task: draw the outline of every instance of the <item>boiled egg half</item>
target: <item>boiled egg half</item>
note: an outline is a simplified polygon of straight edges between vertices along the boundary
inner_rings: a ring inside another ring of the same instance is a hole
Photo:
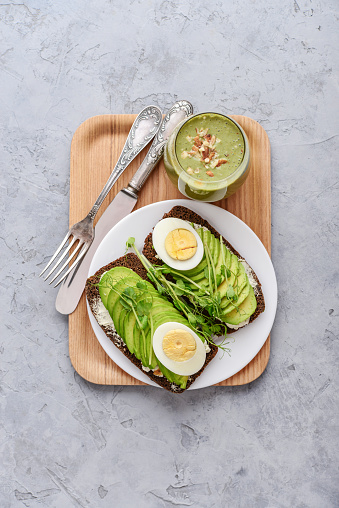
[[[196,267],[202,259],[204,254],[203,244],[199,236],[193,227],[187,222],[181,219],[173,218],[165,218],[158,222],[153,231],[152,236],[153,245],[157,254],[161,259],[165,263],[172,268],[180,270],[190,270]]]
[[[169,370],[176,374],[186,376],[192,375],[199,371],[204,365],[206,358],[206,352],[205,345],[195,332],[185,325],[177,322],[166,322],[158,327],[155,331],[153,337],[153,349],[155,354],[159,361]]]

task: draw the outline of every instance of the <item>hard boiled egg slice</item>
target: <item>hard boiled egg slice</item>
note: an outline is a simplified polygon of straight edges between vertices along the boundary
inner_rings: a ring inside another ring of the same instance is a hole
[[[161,259],[165,263],[172,268],[180,270],[189,270],[195,268],[203,258],[204,252],[203,244],[199,236],[192,226],[187,222],[181,219],[173,218],[165,218],[158,222],[153,231],[152,237],[153,245],[157,254]]]
[[[201,339],[190,328],[183,324],[176,322],[166,322],[158,327],[155,331],[153,337],[153,347],[155,355],[164,366],[175,374],[187,376],[192,375],[199,371],[204,365],[206,358],[206,351],[205,346]]]

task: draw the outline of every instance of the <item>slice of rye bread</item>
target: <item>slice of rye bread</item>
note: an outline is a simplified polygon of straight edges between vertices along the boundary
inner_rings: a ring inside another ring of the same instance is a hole
[[[127,254],[103,267],[97,271],[94,275],[87,279],[85,288],[87,300],[92,312],[98,323],[104,332],[118,349],[135,365],[145,374],[160,386],[174,393],[183,393],[200,375],[217,353],[218,347],[209,343],[210,350],[206,355],[206,360],[204,365],[200,371],[193,375],[189,376],[186,389],[183,389],[167,380],[164,376],[158,376],[152,371],[147,372],[143,370],[141,361],[136,358],[134,354],[130,353],[122,338],[116,332],[111,324],[100,324],[98,317],[99,304],[103,305],[101,302],[98,286],[102,274],[114,267],[119,266],[123,266],[131,269],[141,277],[149,282],[146,271],[139,259],[134,253],[127,253]]]
[[[218,238],[220,238],[220,233],[213,228],[208,222],[199,215],[186,207],[180,206],[174,206],[168,213],[164,214],[163,218],[169,218],[167,217],[177,218],[200,225],[208,229],[212,234]],[[256,282],[255,294],[257,302],[257,308],[250,318],[249,323],[253,322],[265,309],[265,301],[260,282],[257,276],[251,267],[252,275]],[[143,249],[143,253],[152,264],[160,265],[164,263],[156,257],[156,252],[153,246],[152,237],[152,232],[150,232],[146,238]],[[222,237],[223,241],[228,249],[240,259],[244,259],[226,239]],[[238,329],[228,328],[230,333],[234,334]]]

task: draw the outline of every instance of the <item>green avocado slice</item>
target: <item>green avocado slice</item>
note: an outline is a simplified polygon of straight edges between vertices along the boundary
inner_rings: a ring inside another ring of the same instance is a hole
[[[175,384],[179,386],[180,388],[185,389],[187,385],[188,377],[189,376],[181,376],[172,372],[169,370],[157,360],[157,363],[160,370],[163,374],[170,382]]]
[[[228,303],[229,304],[224,307],[222,307],[222,312],[223,316],[225,316],[234,309],[238,307],[245,300],[249,294],[250,290],[250,284],[248,281],[240,293],[237,301],[233,303],[229,301],[226,297],[225,299]],[[222,300],[221,305],[224,304]]]
[[[256,298],[252,286],[250,285],[249,293],[246,299],[239,305],[237,309],[234,309],[230,312],[224,317],[224,321],[232,325],[238,325],[249,318],[256,310],[257,304]]]
[[[107,306],[107,299],[113,285],[122,279],[132,274],[137,275],[131,269],[124,267],[115,267],[110,270],[104,273],[101,278],[99,284],[99,293],[102,301],[105,307]]]
[[[238,262],[238,269],[237,274],[234,281],[233,287],[235,292],[238,296],[238,301],[234,303],[238,306],[247,296],[249,289],[244,297],[243,290],[247,287],[249,283],[247,275],[244,266],[241,262]],[[222,297],[221,306],[223,308],[230,308],[228,307],[234,308],[233,304],[226,296]],[[242,298],[240,302],[240,297]]]
[[[137,325],[137,320],[135,315],[133,311],[126,315],[123,325],[123,328],[121,328],[123,338],[133,343],[133,351],[135,355],[138,359],[146,358],[145,353],[145,348],[143,344],[143,337],[139,327]],[[156,291],[156,295],[152,295],[152,307],[149,315],[155,315],[160,314],[160,316],[162,312],[176,312],[180,315],[173,306],[171,302],[160,295]],[[145,334],[147,333],[148,325],[145,330]],[[149,348],[146,349],[149,351]]]
[[[116,323],[114,320],[113,312],[114,306],[117,301],[120,297],[122,292],[128,287],[134,287],[137,282],[142,279],[136,274],[134,276],[126,277],[122,279],[114,285],[108,296],[107,301],[106,307],[113,320],[115,328],[116,327]]]
[[[231,253],[229,260],[228,265],[229,266],[225,267],[231,271],[230,277],[226,278],[218,287],[218,291],[220,294],[221,299],[225,297],[229,285],[233,286],[236,279],[236,275],[238,272],[238,260],[237,256]]]
[[[218,239],[211,233],[210,232],[211,240],[211,248],[213,249],[211,252],[212,257],[215,268],[217,266],[220,252],[220,244],[219,239]]]

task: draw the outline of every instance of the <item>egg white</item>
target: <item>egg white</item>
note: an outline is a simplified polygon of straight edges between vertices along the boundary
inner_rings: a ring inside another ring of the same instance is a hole
[[[186,376],[192,375],[199,371],[203,366],[206,359],[206,352],[205,345],[195,332],[185,325],[177,322],[166,322],[158,327],[155,331],[153,337],[153,347],[155,355],[164,366],[175,374]],[[194,338],[196,343],[196,350],[194,356],[187,360],[180,362],[168,358],[163,349],[162,343],[165,336],[170,330],[181,329],[188,331]]]
[[[153,231],[152,236],[153,245],[157,254],[163,262],[174,269],[186,271],[194,268],[199,264],[203,257],[204,253],[204,249],[203,244],[198,234],[192,226],[188,222],[181,219],[173,218],[166,218],[159,221],[156,225]],[[167,252],[165,246],[165,240],[168,234],[175,229],[185,229],[193,233],[197,241],[197,248],[196,252],[192,258],[185,260],[174,260]]]

